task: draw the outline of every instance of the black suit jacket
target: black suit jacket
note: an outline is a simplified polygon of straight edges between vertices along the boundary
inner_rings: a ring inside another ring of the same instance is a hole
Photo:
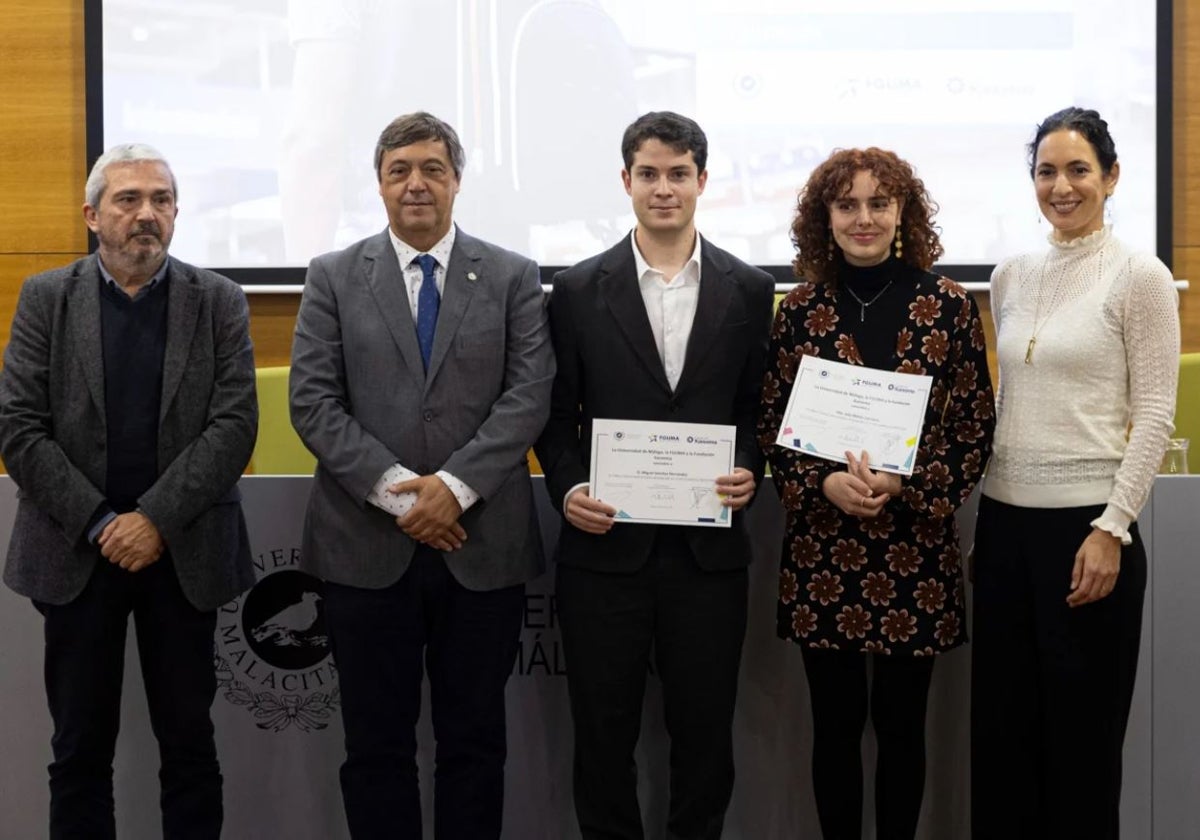
[[[563,497],[572,486],[588,481],[593,418],[606,418],[723,424],[737,426],[735,463],[752,471],[761,483],[763,460],[754,436],[773,308],[773,279],[702,239],[698,304],[678,385],[672,391],[658,353],[638,283],[630,236],[612,248],[555,275],[549,306],[550,327],[558,364],[552,395],[550,419],[536,447],[552,501],[561,514]],[[633,572],[647,560],[659,526],[617,523],[606,535],[589,535],[564,522],[556,555],[557,562],[600,571]],[[740,514],[735,514],[731,528],[684,528],[698,565],[706,569],[731,569],[749,564],[749,543]]]

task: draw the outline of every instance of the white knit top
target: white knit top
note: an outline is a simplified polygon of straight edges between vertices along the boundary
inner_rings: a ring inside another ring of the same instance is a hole
[[[992,455],[982,493],[1001,502],[1027,507],[1054,508],[1106,504],[1103,514],[1091,523],[1129,543],[1128,527],[1143,507],[1173,428],[1180,345],[1178,298],[1168,268],[1153,255],[1132,251],[1105,228],[1064,244],[1050,237],[1051,250],[1012,258],[997,266],[991,278],[991,308],[998,332],[997,351],[1000,372],[997,402],[998,419]]]

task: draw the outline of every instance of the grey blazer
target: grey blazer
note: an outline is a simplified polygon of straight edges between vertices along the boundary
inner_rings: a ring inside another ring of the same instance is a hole
[[[382,588],[396,581],[407,568],[416,546],[387,513],[367,503],[367,496],[385,471],[398,462],[424,476],[444,468],[482,496],[459,520],[468,536],[463,547],[444,556],[457,581],[474,591],[498,588],[532,579],[544,569],[544,555],[534,511],[526,454],[546,422],[555,368],[537,267],[531,260],[458,232],[447,269],[428,375],[423,369],[409,302],[396,254],[386,230],[339,252],[317,257],[309,266],[294,335],[290,379],[291,418],[297,432],[318,461],[304,527],[301,567],[329,581],[366,588]]]
[[[85,539],[89,521],[103,501],[107,467],[105,393],[99,299],[101,279],[95,254],[61,268],[29,277],[22,286],[0,377],[0,454],[18,487],[18,504],[4,572],[4,583],[20,594],[52,604],[68,603],[82,591],[95,567],[98,550]],[[169,258],[167,281],[167,332],[158,438],[158,479],[137,503],[158,529],[169,549],[185,597],[200,610],[215,609],[249,587],[255,579],[237,483],[253,449],[257,427],[254,362],[248,328],[248,308],[242,289],[225,277]]]

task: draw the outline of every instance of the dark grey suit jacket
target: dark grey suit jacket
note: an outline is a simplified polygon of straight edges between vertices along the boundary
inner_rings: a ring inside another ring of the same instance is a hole
[[[22,286],[0,377],[0,454],[18,487],[19,501],[3,581],[18,593],[52,604],[68,603],[83,590],[95,566],[98,551],[85,540],[89,520],[105,499],[106,461],[106,418],[98,259],[94,254],[65,267],[30,277]],[[248,308],[242,289],[225,277],[169,258],[167,281],[167,331],[158,437],[158,479],[137,503],[157,528],[170,551],[185,597],[200,610],[211,610],[230,600],[255,581],[237,483],[253,449],[257,428],[254,362],[248,328]]]
[[[457,232],[447,271],[428,375],[423,369],[406,288],[387,230],[340,251],[312,260],[296,324],[290,378],[291,417],[298,434],[319,460],[304,526],[301,566],[326,580],[367,588],[382,588],[398,580],[410,562],[416,545],[387,514],[365,500],[387,468],[398,462],[422,475],[446,469],[482,496],[459,520],[469,536],[463,547],[444,556],[449,569],[465,587],[479,591],[531,580],[544,569],[544,556],[534,510],[526,454],[547,419],[554,364],[537,268],[531,260]]]
[[[671,388],[656,347],[638,281],[631,241],[628,236],[617,245],[556,275],[548,309],[558,367],[553,393],[551,417],[536,447],[553,505],[561,511],[564,495],[576,484],[589,481],[592,420],[600,418],[736,425],[735,465],[749,469],[761,483],[764,462],[755,435],[773,306],[773,280],[769,274],[702,240],[699,296],[681,374],[675,389]],[[617,525],[604,535],[587,534],[564,521],[555,558],[559,563],[601,571],[632,572],[650,556],[658,525]],[[750,560],[749,541],[739,511],[729,528],[683,528],[696,560],[706,570],[744,567]]]

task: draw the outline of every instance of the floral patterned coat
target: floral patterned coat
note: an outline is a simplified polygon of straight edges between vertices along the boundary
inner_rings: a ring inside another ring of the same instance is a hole
[[[904,282],[908,314],[896,331],[894,371],[934,377],[913,475],[903,479],[903,493],[889,501],[875,519],[845,515],[822,494],[821,485],[826,476],[846,466],[774,445],[802,354],[858,365],[863,364],[853,332],[864,325],[837,312],[838,292],[834,287],[800,282],[782,302],[774,322],[758,432],[787,518],[781,562],[777,623],[779,636],[807,646],[876,653],[926,655],[947,651],[966,640],[964,598],[955,512],[979,479],[989,454],[994,426],[994,400],[986,359],[984,331],[976,304],[961,286],[946,278],[916,272]]]

